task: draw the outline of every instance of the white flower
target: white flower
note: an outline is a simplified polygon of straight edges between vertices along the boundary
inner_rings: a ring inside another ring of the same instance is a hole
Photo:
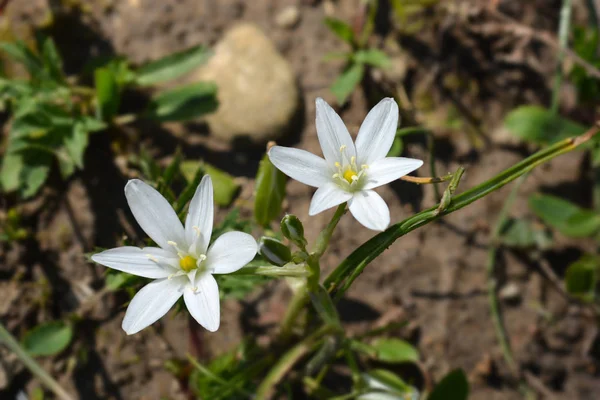
[[[139,225],[160,247],[150,247],[140,248],[128,246],[107,250],[92,256],[93,261],[111,268],[155,280],[145,286],[134,296],[127,309],[122,326],[127,334],[134,334],[150,325],[166,314],[182,295],[190,314],[206,329],[213,332],[220,327],[220,309],[218,285],[212,274],[227,274],[240,269],[253,259],[257,251],[257,243],[251,235],[240,232],[228,232],[222,235],[208,248],[213,226],[213,190],[211,178],[206,174],[198,187],[190,204],[184,227],[166,199],[152,187],[137,179],[131,180],[125,185],[125,195],[130,208]]]
[[[367,228],[380,231],[386,229],[390,221],[389,209],[384,201],[373,189],[397,179],[415,170],[423,164],[421,160],[399,157],[386,157],[393,143],[398,123],[398,106],[392,98],[385,98],[369,112],[359,130],[355,144],[340,117],[322,98],[316,98],[316,125],[318,137],[325,159],[303,150],[276,146],[272,147],[269,152],[270,161],[285,174],[305,184],[318,188],[313,197],[309,209],[309,215],[315,215],[325,210],[348,201],[350,213],[363,225]]]

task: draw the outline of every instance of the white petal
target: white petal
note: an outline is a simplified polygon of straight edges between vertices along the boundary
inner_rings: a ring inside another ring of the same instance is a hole
[[[172,262],[177,262],[177,258],[173,258],[172,254],[161,249],[155,248],[146,248],[142,249],[130,246],[122,247],[111,249],[92,255],[91,259],[95,262],[113,269],[125,272],[130,274],[153,279],[164,278],[177,271],[168,265]],[[158,262],[153,261],[149,256],[151,257]]]
[[[325,160],[311,153],[304,150],[279,146],[275,146],[270,149],[268,154],[271,161],[277,168],[290,177],[309,186],[318,187],[326,183],[330,178]]]
[[[250,262],[256,254],[258,247],[256,240],[251,235],[241,232],[227,232],[217,238],[207,252],[207,258],[205,262],[207,267],[212,273],[221,274],[227,274],[238,270]]]
[[[330,208],[338,205],[351,199],[353,195],[343,190],[333,183],[328,183],[317,190],[313,196],[309,208],[309,215],[312,216]]]
[[[188,310],[195,320],[207,330],[214,332],[219,328],[220,322],[220,305],[218,285],[214,277],[209,273],[205,273],[197,278],[195,292],[191,288],[187,288],[184,292],[184,300]]]
[[[186,277],[177,277],[172,279],[162,279],[153,281],[142,288],[134,297],[131,301],[127,309],[122,325],[125,332],[130,335],[136,333],[150,325],[165,315],[181,296],[184,287],[188,282]]]
[[[370,165],[366,172],[367,176],[367,181],[363,189],[371,189],[386,184],[410,173],[423,165],[423,161],[421,160],[401,157],[388,157],[376,161]]]
[[[173,240],[180,246],[185,244],[185,239],[183,227],[172,207],[164,197],[152,187],[138,179],[128,181],[125,187],[125,195],[130,208],[136,220],[145,233],[157,243],[162,248],[168,250],[173,248],[166,243]]]
[[[386,229],[390,222],[390,217],[389,210],[384,200],[375,192],[371,190],[367,190],[355,193],[351,200],[349,202],[349,210],[359,223],[369,229],[380,231],[382,231]]]
[[[189,206],[188,213],[185,224],[185,232],[187,243],[191,246],[195,244],[194,250],[197,255],[206,253],[212,232],[214,211],[213,200],[213,188],[212,181],[209,175],[205,175],[198,186]]]
[[[356,150],[358,154],[357,158],[359,163],[369,165],[374,162],[385,157],[389,151],[393,143],[398,124],[398,119],[399,113],[397,103],[391,98],[385,98],[372,108],[361,125],[356,141]]]
[[[356,156],[356,152],[354,144],[348,131],[342,120],[336,112],[321,98],[316,98],[316,126],[318,137],[325,159],[331,164],[340,160],[341,155],[340,150],[342,146],[346,146],[346,153],[348,161],[352,156]]]

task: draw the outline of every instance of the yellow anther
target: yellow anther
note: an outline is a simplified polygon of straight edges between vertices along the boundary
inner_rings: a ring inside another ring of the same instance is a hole
[[[188,255],[180,259],[180,265],[181,269],[187,273],[197,268],[196,263],[196,259]]]
[[[356,178],[357,180],[357,176],[356,172],[351,169],[349,169],[344,172],[343,177],[347,182],[351,184]]]
[[[354,165],[356,161],[356,157],[354,156],[352,156],[351,159],[351,164]]]
[[[192,228],[196,233],[197,236],[200,236],[201,234],[201,232],[199,228],[200,227],[194,226]]]
[[[146,254],[146,257],[152,261],[156,262],[157,263],[158,263],[158,259],[154,256],[150,254]]]
[[[337,173],[336,173],[332,175],[332,178],[335,179],[339,178],[340,175]]]
[[[361,164],[361,169],[364,170],[369,168],[369,166],[365,164],[363,164],[362,166]]]
[[[345,150],[347,146],[346,145],[342,145],[340,148],[340,152],[344,152],[344,150]]]
[[[340,168],[341,166],[342,165],[338,162],[335,162],[335,167]]]

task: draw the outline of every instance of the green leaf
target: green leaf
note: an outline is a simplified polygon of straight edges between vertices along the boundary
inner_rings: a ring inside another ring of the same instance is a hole
[[[415,392],[415,389],[406,383],[397,375],[390,371],[382,369],[369,370],[366,376],[366,382],[369,388],[390,390],[390,393],[401,395],[408,393]]]
[[[39,325],[26,333],[22,342],[24,349],[33,356],[49,356],[57,354],[64,350],[68,346],[72,339],[73,331],[71,326],[62,321],[55,321]]]
[[[324,322],[328,325],[337,326],[341,326],[338,312],[336,307],[327,291],[322,285],[318,285],[316,290],[312,291],[309,293],[311,301],[314,307],[318,314]]]
[[[207,163],[190,160],[181,163],[181,173],[188,182],[192,181],[196,172],[199,167],[211,176],[214,190],[214,200],[217,205],[225,207],[230,205],[239,191],[239,185],[231,175]]]
[[[21,195],[25,198],[35,195],[46,180],[49,174],[52,158],[50,154],[39,151],[33,151],[24,153],[23,166],[20,172],[20,184],[19,184]],[[35,161],[31,159],[35,157]]]
[[[579,135],[585,132],[585,127],[568,119],[555,114],[549,110],[538,106],[521,106],[508,114],[504,121],[506,128],[519,138],[523,140],[537,144],[550,144],[566,138]]]
[[[146,117],[160,121],[184,121],[194,119],[215,111],[218,105],[216,96],[217,88],[215,84],[211,82],[200,82],[189,85],[183,86],[170,90],[159,93],[156,97],[152,99],[149,109],[145,115]]]
[[[75,166],[79,168],[83,168],[83,160],[84,154],[88,144],[88,133],[84,125],[79,123],[74,125],[72,130],[70,132],[65,138],[64,144],[66,149],[67,153],[73,162]]]
[[[42,49],[42,55],[44,64],[49,74],[52,78],[58,82],[64,82],[63,71],[63,61],[59,53],[53,40],[48,37],[43,40]]]
[[[137,71],[136,84],[143,86],[151,85],[174,79],[188,72],[206,62],[212,53],[203,46],[197,46],[181,52],[170,55],[153,62],[149,63],[142,67]]]
[[[502,243],[510,247],[519,248],[530,248],[549,249],[552,245],[552,236],[544,226],[539,223],[524,219],[509,219],[502,228],[501,233],[501,237]]]
[[[110,121],[117,113],[120,103],[120,89],[114,73],[111,68],[105,67],[98,68],[94,71],[94,75],[97,103],[97,114],[99,119],[106,121]]]
[[[37,79],[43,79],[45,76],[45,72],[42,61],[21,41],[16,41],[18,42],[10,43],[6,42],[0,43],[0,49],[4,51],[16,61],[24,65],[31,77]]]
[[[350,45],[354,47],[355,43],[355,38],[354,33],[350,25],[343,21],[335,18],[326,17],[324,21],[325,25],[339,38]]]
[[[581,208],[570,202],[551,195],[537,194],[530,197],[529,202],[529,206],[536,215],[546,223],[560,231],[563,235],[574,237],[586,237],[591,236],[600,231],[600,215],[592,211]]]
[[[374,67],[381,68],[387,68],[391,65],[391,61],[389,57],[382,51],[377,49],[368,49],[366,50],[360,50],[355,53],[353,57],[355,62],[358,63],[368,64]]]
[[[597,256],[589,255],[585,255],[577,261],[571,264],[566,271],[565,278],[566,288],[569,293],[573,295],[581,298],[586,301],[593,301],[595,296],[595,291],[598,280],[598,273],[600,266],[600,260]]]
[[[469,384],[466,376],[462,370],[458,369],[447,374],[434,388],[427,400],[467,400],[469,392]]]
[[[255,192],[254,214],[256,221],[262,226],[267,227],[271,221],[278,217],[281,213],[282,205],[285,195],[286,176],[273,165],[266,154],[261,161],[256,177]]]
[[[0,172],[0,185],[4,192],[11,192],[16,190],[19,188],[21,172],[23,168],[23,162],[22,155],[14,152],[10,152],[7,150],[2,160],[2,166]]]
[[[387,157],[398,157],[402,155],[403,150],[404,146],[403,145],[403,141],[401,137],[396,136],[389,151],[387,155]]]
[[[362,80],[364,72],[364,65],[357,63],[353,63],[341,73],[331,86],[330,89],[335,96],[339,104],[344,104],[349,96]]]
[[[376,358],[382,361],[390,363],[397,363],[418,362],[420,357],[417,349],[409,343],[403,340],[395,338],[380,338],[373,343],[372,346],[376,352]]]

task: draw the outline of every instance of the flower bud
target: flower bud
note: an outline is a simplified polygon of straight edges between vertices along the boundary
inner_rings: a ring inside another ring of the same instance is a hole
[[[282,234],[291,241],[299,247],[303,249],[307,246],[307,242],[304,236],[304,229],[301,221],[294,215],[288,214],[282,220],[280,225]]]
[[[289,262],[291,259],[291,252],[289,248],[282,243],[276,239],[268,237],[263,237],[259,241],[259,254],[265,258],[266,260],[275,265],[282,266]]]

